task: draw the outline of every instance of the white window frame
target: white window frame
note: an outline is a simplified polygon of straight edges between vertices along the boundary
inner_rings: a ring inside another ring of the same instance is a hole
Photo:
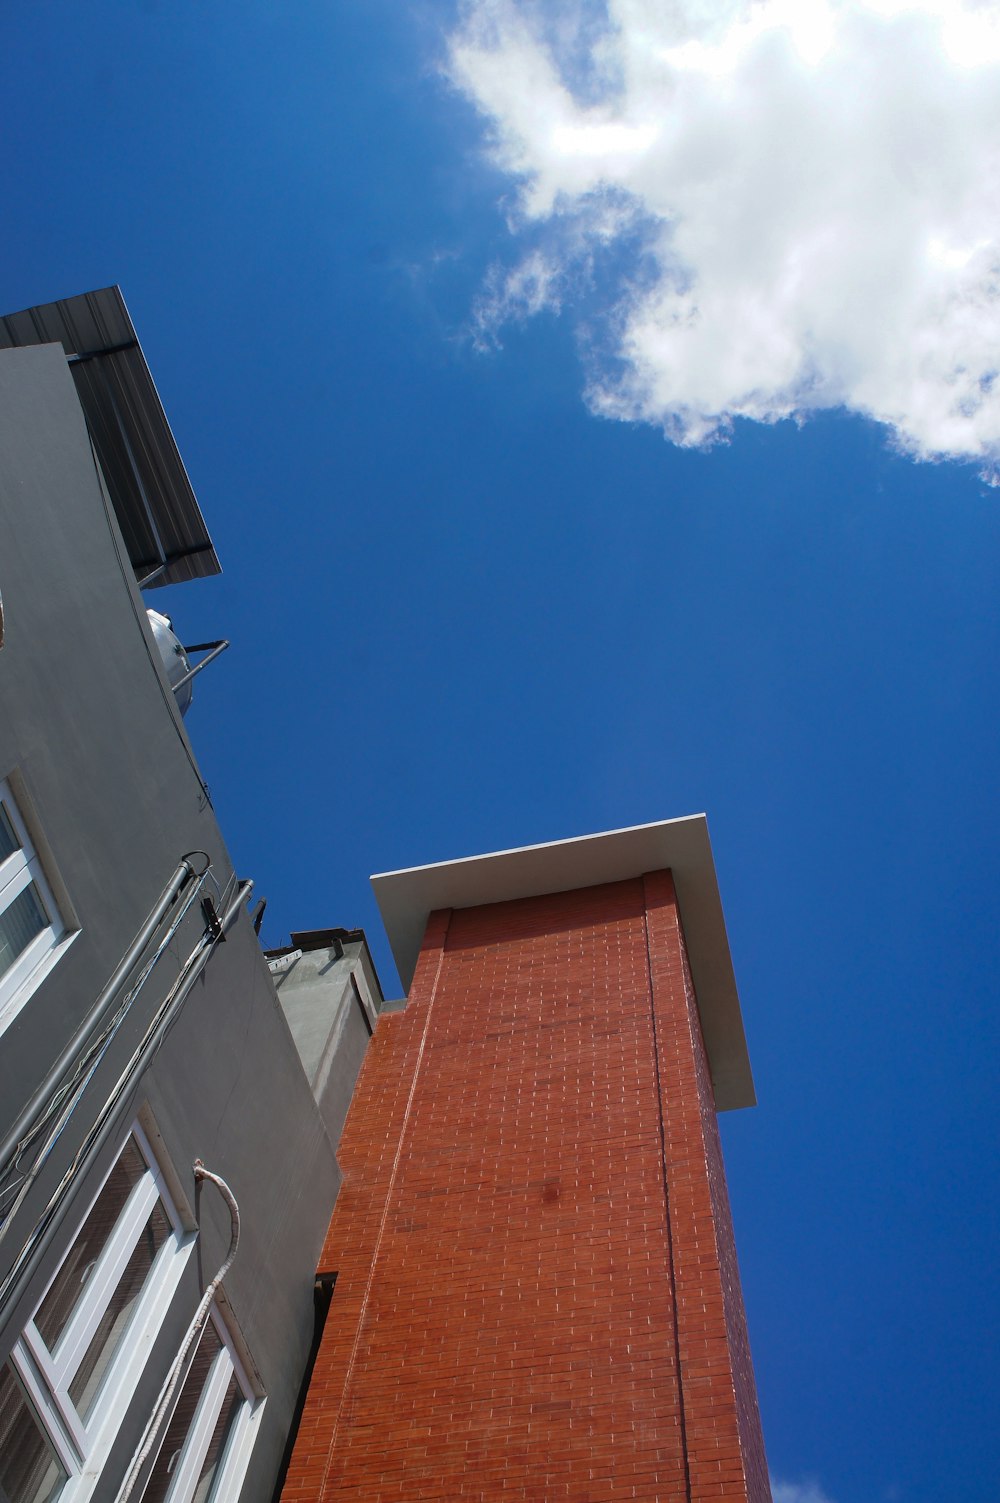
[[[70,1478],[59,1495],[59,1503],[86,1503],[96,1486],[130,1402],[139,1383],[197,1237],[196,1231],[186,1231],[145,1132],[136,1120],[121,1140],[119,1150],[77,1224],[80,1230],[130,1139],[134,1141],[146,1166],[146,1173],[137,1181],[88,1278],[85,1291],[51,1352],[31,1318],[14,1346],[10,1361],[26,1390],[47,1437]],[[162,1204],[171,1232],[156,1254],[119,1346],[103,1378],[88,1419],[83,1419],[70,1398],[69,1387],[158,1199]],[[35,1314],[59,1272],[57,1267],[35,1307]]]
[[[208,1317],[223,1345],[215,1357],[172,1476],[165,1503],[191,1503],[231,1378],[235,1375],[243,1400],[227,1439],[209,1503],[232,1503],[239,1497],[256,1437],[265,1400],[256,1391],[241,1360],[232,1336],[216,1304]],[[164,1427],[164,1435],[169,1425],[169,1419]]]
[[[0,863],[0,913],[9,907],[25,888],[33,883],[50,923],[38,933],[0,979],[0,1034],[10,1024],[60,955],[71,936],[31,836],[9,779],[0,782],[0,801],[21,846]]]

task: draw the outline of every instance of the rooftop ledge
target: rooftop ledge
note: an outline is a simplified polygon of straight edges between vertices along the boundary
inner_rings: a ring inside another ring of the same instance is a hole
[[[437,909],[469,907],[583,888],[630,878],[668,867],[673,873],[718,1111],[753,1106],[756,1101],[741,1013],[705,815],[697,815],[375,875],[371,880],[404,989],[409,990],[429,914]]]

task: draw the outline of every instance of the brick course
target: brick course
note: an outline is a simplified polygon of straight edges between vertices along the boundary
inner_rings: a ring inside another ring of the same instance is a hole
[[[710,1082],[669,872],[606,886],[431,915],[406,1010],[380,1019],[359,1080],[339,1154],[344,1179],[321,1264],[339,1276],[284,1491],[284,1502],[495,1499],[662,1503],[715,1499],[765,1503],[770,1500]]]

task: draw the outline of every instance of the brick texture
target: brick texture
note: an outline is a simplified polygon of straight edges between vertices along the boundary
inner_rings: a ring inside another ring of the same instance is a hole
[[[284,1503],[491,1500],[666,1503],[712,1499],[765,1503],[770,1498],[709,1077],[669,872],[601,887],[431,916],[406,1011],[380,1019],[360,1077],[339,1153],[344,1179],[321,1264],[339,1275],[283,1495]]]

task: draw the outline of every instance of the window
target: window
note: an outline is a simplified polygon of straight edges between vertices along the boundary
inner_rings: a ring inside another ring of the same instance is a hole
[[[8,782],[0,782],[0,1031],[11,1020],[39,980],[65,933],[65,927],[56,902]]]
[[[69,1475],[43,1431],[23,1387],[11,1365],[7,1364],[0,1371],[0,1496],[28,1503],[49,1503],[58,1496]]]
[[[238,1495],[254,1438],[261,1404],[255,1402],[250,1384],[217,1311],[213,1310],[204,1330],[167,1427],[142,1498],[142,1503],[221,1503]]]
[[[195,1236],[184,1232],[146,1138],[135,1124],[101,1186],[73,1242],[0,1375],[0,1498],[8,1503],[81,1503],[90,1494],[138,1381],[154,1337],[169,1306]]]

